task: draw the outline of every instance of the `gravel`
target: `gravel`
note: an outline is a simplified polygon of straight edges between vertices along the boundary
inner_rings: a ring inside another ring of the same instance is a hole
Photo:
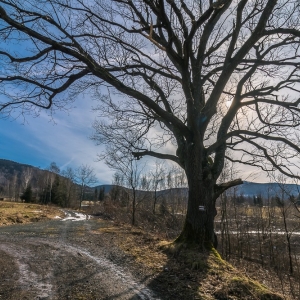
[[[71,211],[67,211],[68,220],[55,220],[51,221],[0,227],[0,299],[10,300],[27,299],[127,299],[162,299],[157,292],[155,293],[147,287],[147,278],[141,278],[141,276],[133,266],[134,262],[110,242],[109,236],[99,233],[100,228],[111,226],[110,222],[87,218],[82,218]]]

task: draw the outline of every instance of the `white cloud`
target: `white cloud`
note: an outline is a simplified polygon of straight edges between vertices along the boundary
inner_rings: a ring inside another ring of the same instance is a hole
[[[88,138],[94,133],[91,125],[96,115],[91,111],[92,101],[83,102],[81,98],[81,103],[77,101],[78,106],[72,109],[67,113],[62,111],[56,112],[51,120],[46,111],[42,111],[39,117],[35,118],[31,116],[26,117],[26,121],[24,125],[21,124],[22,120],[1,120],[0,137],[13,141],[14,155],[6,154],[2,151],[1,157],[24,163],[30,164],[44,168],[53,161],[62,169],[69,167],[76,168],[83,164],[87,164],[91,166],[95,169],[99,183],[111,183],[111,180],[113,172],[102,162],[97,162],[97,154],[103,150],[101,146],[97,146]],[[36,159],[26,160],[27,155],[26,150],[33,157],[39,158],[39,162],[35,162]]]

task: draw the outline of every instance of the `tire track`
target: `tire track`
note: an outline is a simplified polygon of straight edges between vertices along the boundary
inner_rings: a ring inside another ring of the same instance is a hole
[[[7,243],[0,244],[0,249],[5,252],[9,255],[13,257],[18,267],[19,271],[19,278],[17,284],[21,289],[29,291],[35,295],[37,299],[52,299],[54,296],[54,288],[51,278],[42,276],[36,272],[32,270],[30,265],[35,259],[36,254],[23,247],[25,246],[20,247],[20,245],[16,246],[15,244]]]
[[[89,232],[93,223],[88,220],[73,223],[70,219],[64,222],[58,221],[22,226],[16,226],[0,230],[0,249],[14,258],[19,269],[19,280],[14,284],[16,288],[29,294],[29,299],[76,299],[77,295],[91,292],[91,296],[83,299],[112,299],[127,300],[131,299],[152,300],[161,299],[144,284],[135,280],[133,275],[106,257],[112,249],[108,249],[104,247],[90,246]],[[84,238],[79,238],[77,234],[84,234]],[[85,241],[86,239],[89,247],[86,247]]]

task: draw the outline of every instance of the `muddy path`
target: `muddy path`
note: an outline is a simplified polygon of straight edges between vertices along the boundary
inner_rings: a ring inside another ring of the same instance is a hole
[[[139,278],[126,262],[126,257],[115,247],[110,242],[108,238],[100,233],[102,228],[112,226],[109,222],[89,218],[69,211],[65,220],[56,220],[31,224],[0,227],[0,299],[10,300],[27,299],[160,299],[159,295],[147,288],[147,278]]]

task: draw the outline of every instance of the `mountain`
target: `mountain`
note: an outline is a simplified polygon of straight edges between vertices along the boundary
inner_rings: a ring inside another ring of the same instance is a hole
[[[236,187],[236,192],[238,195],[242,195],[246,197],[249,197],[260,196],[264,198],[273,197],[277,195],[277,196],[285,198],[289,197],[291,195],[298,196],[300,192],[300,186],[295,184],[289,184],[267,183],[256,183],[252,182],[244,181],[244,184],[241,185]]]
[[[0,159],[0,173],[6,173],[4,174],[14,175],[17,171],[17,173],[21,173],[28,168],[32,169],[39,170],[39,169],[30,165],[19,163],[13,161],[2,159]]]
[[[277,183],[259,183],[244,181],[244,183],[234,188],[229,191],[230,193],[234,193],[237,195],[242,195],[246,197],[251,197],[260,196],[265,199],[269,197],[279,196],[280,197],[287,198],[292,195],[297,196],[300,194],[300,185],[292,184],[285,184],[281,185]],[[174,188],[170,189],[167,189],[156,192],[159,197],[166,195],[171,196],[175,196],[180,194],[182,196],[187,196],[188,190],[187,188]],[[116,185],[100,185],[94,188],[98,188],[96,189],[104,188],[105,194],[109,193]],[[152,191],[147,193],[153,193]]]
[[[117,186],[115,185],[100,185],[93,187],[93,189],[97,189],[98,190],[102,188],[104,189],[104,193],[107,194],[115,187]]]
[[[3,159],[0,159],[0,193],[8,194],[6,193],[12,194],[8,190],[19,189],[17,186],[21,187],[22,186],[27,186],[28,182],[33,186],[38,185],[39,180],[45,171],[33,166],[12,161]],[[4,190],[7,190],[5,193]]]
[[[22,185],[26,175],[33,186],[37,186],[41,183],[41,178],[49,172],[33,166],[12,161],[3,159],[0,159],[0,195],[6,187],[11,186],[13,182],[18,182],[19,185]],[[262,196],[263,198],[272,197],[277,195],[281,197],[283,192],[284,198],[286,198],[290,195],[298,196],[300,192],[300,186],[295,184],[285,184],[281,185],[277,183],[259,183],[244,181],[244,184],[235,187],[235,193],[238,195],[242,195],[246,197]],[[170,196],[174,195],[187,196],[187,188],[175,188],[158,191],[158,196],[162,196],[167,194]],[[104,188],[105,194],[109,193],[115,185],[100,185],[95,187],[92,187],[86,191],[92,193],[96,189]],[[147,192],[138,191],[140,192],[145,193]]]

